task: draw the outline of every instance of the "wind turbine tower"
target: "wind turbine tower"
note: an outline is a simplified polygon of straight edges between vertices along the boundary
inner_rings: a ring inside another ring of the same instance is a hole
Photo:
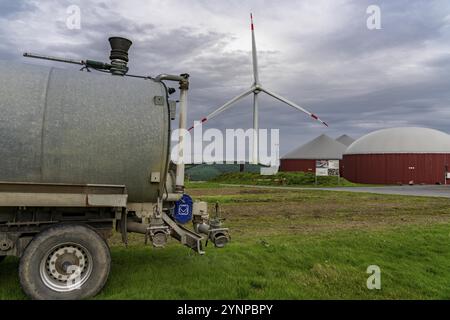
[[[305,113],[314,119],[322,123],[323,125],[328,126],[326,122],[322,121],[319,117],[289,100],[267,89],[261,85],[259,78],[259,73],[254,25],[253,20],[253,15],[250,13],[251,23],[252,47],[253,77],[253,84],[249,89],[238,95],[199,121],[203,123],[215,117],[231,107],[240,100],[253,93],[253,128],[254,130],[252,151],[252,164],[259,164],[259,133],[258,135],[259,127],[259,114],[258,95],[263,92],[276,99],[296,109]],[[192,130],[195,127],[193,126],[188,130]]]

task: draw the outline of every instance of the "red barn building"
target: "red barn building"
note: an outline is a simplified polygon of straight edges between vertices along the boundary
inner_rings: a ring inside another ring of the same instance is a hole
[[[413,127],[404,127],[379,130],[366,135],[352,143],[345,152],[343,157],[344,169],[343,176],[348,180],[358,183],[383,184],[439,184],[450,183],[448,175],[450,160],[450,135],[433,129]]]
[[[322,135],[318,137],[294,150],[288,153],[280,159],[280,171],[299,171],[315,173],[316,165],[316,160],[342,160],[343,154],[347,147],[347,146],[333,139],[326,135]]]

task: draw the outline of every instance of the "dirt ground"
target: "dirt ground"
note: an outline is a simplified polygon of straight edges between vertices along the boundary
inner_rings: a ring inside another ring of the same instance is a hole
[[[234,232],[247,232],[268,234],[284,232],[291,233],[330,232],[345,229],[375,229],[412,224],[423,224],[446,223],[450,221],[450,199],[421,197],[413,197],[394,195],[388,195],[310,190],[290,190],[237,187],[210,189],[193,189],[188,191],[193,198],[210,202],[210,213],[213,209],[215,200],[220,204],[221,213],[234,228]],[[273,224],[273,228],[258,229],[262,222],[267,225]]]

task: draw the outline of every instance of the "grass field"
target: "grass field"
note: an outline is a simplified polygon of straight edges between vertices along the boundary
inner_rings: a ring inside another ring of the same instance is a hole
[[[188,191],[197,199],[208,201],[212,206],[216,201],[220,201],[223,214],[232,233],[232,243],[224,249],[207,248],[206,256],[198,256],[173,240],[166,249],[155,249],[143,246],[143,237],[133,235],[131,246],[127,249],[120,245],[116,234],[111,241],[113,261],[111,276],[105,288],[96,299],[351,299],[450,299],[450,199],[383,195],[322,191],[298,191],[240,188],[219,188],[209,184],[197,186]],[[18,259],[8,258],[0,266],[0,299],[24,299],[17,278]],[[369,265],[378,265],[381,269],[381,290],[368,290],[366,286],[367,275],[366,270]]]

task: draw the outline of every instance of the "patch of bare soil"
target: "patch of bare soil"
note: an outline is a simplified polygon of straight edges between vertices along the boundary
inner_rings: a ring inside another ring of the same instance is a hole
[[[400,226],[421,224],[444,223],[450,222],[450,211],[444,213],[433,211],[431,207],[426,210],[419,209],[413,210],[399,210],[399,205],[394,203],[389,205],[381,203],[377,206],[358,203],[349,203],[345,205],[333,203],[288,202],[288,203],[228,204],[222,205],[222,215],[226,218],[230,227],[236,225],[240,234],[248,233],[257,234],[261,236],[265,235],[325,232],[353,229],[358,230],[376,230]]]
[[[232,188],[225,187],[227,188],[222,188],[200,189],[202,188],[194,189],[190,189],[186,192],[190,195],[196,197],[200,196],[229,195],[252,194],[273,194],[278,192],[268,189],[253,189],[236,187]],[[280,190],[281,193],[285,190]]]

